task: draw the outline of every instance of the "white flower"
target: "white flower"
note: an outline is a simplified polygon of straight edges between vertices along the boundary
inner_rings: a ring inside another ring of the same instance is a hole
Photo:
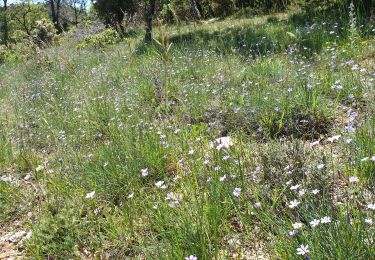
[[[134,193],[132,193],[128,195],[127,198],[130,199],[134,197]]]
[[[44,166],[40,165],[38,166],[37,166],[35,170],[36,172],[40,172],[40,171],[44,170]]]
[[[375,210],[375,203],[373,204],[369,204],[368,203],[367,208],[371,210]]]
[[[218,179],[221,181],[222,182],[226,179],[226,175],[224,175]]]
[[[298,247],[297,250],[297,254],[300,255],[304,255],[310,252],[308,248],[308,245],[300,245],[299,249]]]
[[[303,227],[303,224],[299,222],[295,222],[297,223],[293,223],[292,225],[294,229],[299,229]]]
[[[298,232],[298,230],[291,230],[293,231],[289,231],[289,235],[292,236],[296,235]]]
[[[233,195],[237,197],[239,197],[241,193],[241,188],[235,188],[233,192]]]
[[[368,157],[364,157],[366,158],[362,158],[361,161],[362,162],[364,162],[368,160],[370,158]]]
[[[341,136],[342,135],[337,135],[327,138],[327,141],[332,143],[336,141],[338,141]]]
[[[239,241],[237,238],[232,238],[228,240],[228,244],[232,246],[237,246],[241,245],[240,239]]]
[[[365,223],[369,224],[370,225],[374,224],[373,223],[373,220],[371,218],[367,218],[366,220],[365,218]]]
[[[375,156],[373,156],[369,159],[374,162],[375,162]]]
[[[352,183],[357,183],[359,180],[359,178],[355,176],[353,176],[349,178],[349,182]]]
[[[320,222],[323,224],[330,223],[331,222],[331,218],[328,216],[324,216],[326,217],[321,218]]]
[[[205,160],[204,163],[206,166],[210,161],[209,160]]]
[[[261,203],[259,202],[257,202],[254,204],[254,208],[258,208],[257,209],[261,207]]]
[[[144,177],[148,176],[149,172],[148,174],[148,168],[144,168],[146,169],[141,169],[141,175]]]
[[[314,228],[320,224],[320,220],[316,219],[314,219],[314,220],[310,222],[310,225]]]
[[[314,189],[313,191],[312,189],[312,194],[316,195],[317,194],[318,194],[320,190],[316,189]]]
[[[311,143],[310,142],[310,146],[311,148],[319,144],[320,141],[319,140]]]
[[[347,139],[345,142],[348,144],[350,144],[352,141],[352,139]]]
[[[297,190],[300,186],[298,183],[297,185],[292,186],[291,185],[290,190]]]
[[[189,155],[193,155],[195,151],[193,150],[195,149],[193,149],[189,150],[189,154],[188,152]]]
[[[301,196],[305,195],[306,191],[305,189],[301,189],[299,192],[299,196]]]
[[[91,191],[93,192],[87,193],[85,198],[88,199],[92,199],[94,197],[95,193],[95,191]]]
[[[296,207],[301,203],[295,199],[296,200],[291,201],[289,205],[289,209],[290,208],[292,209]]]
[[[155,186],[162,189],[166,189],[167,187],[167,185],[163,183],[165,182],[163,181],[159,181],[155,183]]]
[[[317,167],[317,169],[321,170],[321,169],[325,168],[325,164],[319,164]]]
[[[215,148],[218,150],[221,150],[223,148],[227,149],[228,148],[231,146],[233,146],[233,143],[231,137],[227,136],[228,137],[223,137],[216,139],[216,141],[218,144],[219,145]]]
[[[185,257],[185,260],[195,260],[199,259],[195,256],[193,255],[189,255],[191,256]]]

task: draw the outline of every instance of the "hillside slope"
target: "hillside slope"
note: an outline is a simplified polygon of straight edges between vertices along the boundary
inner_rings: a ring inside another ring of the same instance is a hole
[[[21,64],[0,65],[0,201],[1,246],[4,255],[21,254],[26,258],[83,259],[249,259],[370,259],[375,255],[374,228],[374,188],[375,152],[374,125],[375,29],[370,23],[365,26],[353,26],[337,21],[315,19],[302,22],[293,15],[280,14],[249,19],[229,19],[218,22],[158,29],[154,46],[143,46],[137,34],[116,44],[97,49],[86,47],[76,48],[77,42],[66,37],[60,45],[43,51],[36,57]]]

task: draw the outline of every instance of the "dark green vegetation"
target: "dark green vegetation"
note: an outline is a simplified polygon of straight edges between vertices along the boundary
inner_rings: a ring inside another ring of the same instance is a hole
[[[24,254],[30,258],[184,259],[253,259],[260,256],[269,259],[371,259],[375,253],[374,236],[374,179],[375,161],[374,126],[375,28],[373,23],[347,5],[344,9],[328,8],[316,13],[301,11],[239,19],[232,17],[219,21],[208,21],[198,25],[180,24],[156,27],[154,44],[144,45],[142,32],[137,30],[122,39],[112,30],[107,30],[80,41],[65,34],[60,45],[45,49],[37,55],[21,64],[8,62],[0,67],[0,224],[11,228],[16,220],[22,222],[22,229],[33,232],[31,238],[24,241]]]

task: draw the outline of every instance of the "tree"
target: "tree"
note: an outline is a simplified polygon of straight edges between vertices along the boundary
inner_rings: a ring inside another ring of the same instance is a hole
[[[190,0],[190,7],[192,14],[193,19],[198,20],[200,20],[202,18],[199,10],[198,7],[196,0]]]
[[[99,18],[108,26],[114,27],[118,32],[119,30],[122,34],[126,33],[122,23],[126,14],[131,16],[135,14],[138,8],[137,2],[140,1],[132,0],[95,0],[94,5],[93,5],[98,14]]]
[[[153,19],[155,13],[156,5],[156,0],[149,0],[149,7],[146,16],[146,27],[145,42],[151,42],[152,40]]]
[[[8,17],[8,9],[7,0],[3,0],[3,6],[2,10],[3,14],[2,28],[1,28],[3,32],[3,36],[2,43],[6,45],[8,44],[9,38],[9,34]]]
[[[85,13],[86,8],[88,0],[66,0],[67,5],[73,9],[74,15],[74,24],[77,25],[80,16]]]
[[[10,14],[12,18],[11,25],[11,31],[15,31],[19,30],[25,33],[30,37],[32,31],[36,26],[36,22],[39,20],[48,18],[48,13],[44,5],[37,4],[33,4],[31,0],[26,0],[18,4],[13,5],[9,10],[9,14]]]
[[[61,0],[47,0],[47,3],[50,7],[52,21],[58,33],[60,33],[64,30],[63,29],[60,23],[60,14],[61,4]]]

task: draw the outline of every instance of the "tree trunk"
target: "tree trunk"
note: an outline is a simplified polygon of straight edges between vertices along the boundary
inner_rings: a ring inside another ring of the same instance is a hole
[[[201,15],[199,10],[197,4],[196,0],[190,0],[190,6],[192,14],[194,20],[199,20],[201,19]]]
[[[60,4],[61,0],[49,0],[49,2],[51,10],[52,21],[54,25],[58,32],[59,33],[61,33],[62,32],[62,28],[59,21],[60,11]]]
[[[3,25],[3,38],[2,40],[3,44],[8,45],[9,37],[8,17],[8,13],[7,12],[8,8],[7,4],[7,0],[3,0],[3,10],[4,14]]]
[[[156,0],[149,0],[149,9],[146,16],[146,27],[145,42],[151,42],[152,40],[152,33],[153,21],[153,17],[155,12],[156,4]]]

